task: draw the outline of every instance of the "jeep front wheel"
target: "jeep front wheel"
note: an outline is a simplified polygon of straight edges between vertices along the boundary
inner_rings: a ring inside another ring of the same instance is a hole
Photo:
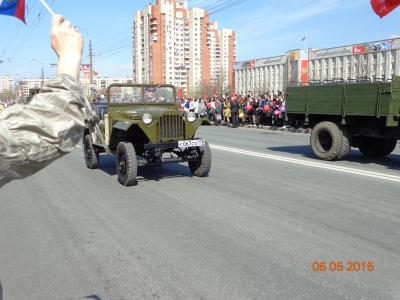
[[[116,169],[118,177],[118,181],[125,186],[129,186],[135,184],[136,180],[137,172],[137,163],[135,150],[133,146],[130,142],[119,142],[116,153]]]
[[[99,158],[99,154],[98,152],[94,150],[91,140],[90,136],[88,135],[86,135],[84,141],[84,153],[85,163],[88,169],[97,169],[98,167]]]
[[[207,176],[211,168],[211,164],[212,160],[211,155],[211,151],[207,142],[206,140],[205,145],[206,146],[202,146],[196,147],[196,151],[197,161],[189,161],[188,164],[189,164],[189,168],[192,174],[199,177],[203,177]]]

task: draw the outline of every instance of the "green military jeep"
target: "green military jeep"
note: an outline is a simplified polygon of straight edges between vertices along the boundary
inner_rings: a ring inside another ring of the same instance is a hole
[[[92,107],[97,113],[100,119],[100,123],[93,127],[89,122],[84,130],[83,145],[84,157],[87,168],[97,169],[101,152],[116,155],[116,170],[119,182],[126,186],[133,185],[136,181],[138,166],[148,165],[157,168],[166,163],[173,163],[188,162],[189,169],[193,175],[201,177],[207,176],[211,168],[211,151],[206,140],[199,138],[195,138],[195,134],[202,122],[192,111],[184,115],[176,109],[176,90],[174,86],[164,84],[160,85],[148,84],[111,84],[107,90],[107,102],[92,103]]]

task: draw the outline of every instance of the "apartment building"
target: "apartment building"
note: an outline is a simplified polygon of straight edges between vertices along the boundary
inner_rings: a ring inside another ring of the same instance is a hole
[[[150,4],[140,11],[136,11],[133,16],[134,21],[133,38],[133,77],[135,83],[161,83],[172,84],[182,89],[184,94],[192,94],[207,86],[219,86],[218,90],[228,89],[233,83],[232,66],[235,62],[236,53],[235,48],[235,32],[230,29],[219,30],[217,22],[211,22],[207,11],[195,7],[188,9],[187,1],[165,0],[157,0],[152,4]]]
[[[368,78],[372,81],[390,81],[393,75],[400,75],[400,38],[399,38],[350,45],[332,48],[320,49],[315,49],[311,48],[291,50],[280,56],[252,60],[239,62],[235,63],[235,91],[241,94],[245,94],[249,90],[253,91],[257,94],[267,91],[274,93],[278,91],[284,91],[287,84],[299,84],[310,81],[318,81],[341,79],[345,81],[349,79],[355,81],[361,78]]]
[[[7,90],[13,90],[14,88],[14,84],[13,77],[9,75],[5,75],[7,76],[0,76],[0,92],[3,93]]]

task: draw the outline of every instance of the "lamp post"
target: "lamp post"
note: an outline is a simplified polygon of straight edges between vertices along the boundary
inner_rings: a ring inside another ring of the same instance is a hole
[[[20,101],[21,99],[21,97],[19,92],[21,87],[20,81],[21,77],[21,75],[17,73],[13,73],[12,75],[15,75],[19,76],[19,77],[16,84],[15,85],[16,97],[17,95]]]
[[[42,88],[44,84],[44,75],[43,66],[41,62],[35,59],[31,58],[30,61],[34,61],[38,62],[41,66],[42,76]]]

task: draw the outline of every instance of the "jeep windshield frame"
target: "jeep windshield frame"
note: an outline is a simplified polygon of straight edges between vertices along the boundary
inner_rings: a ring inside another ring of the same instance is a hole
[[[168,106],[175,105],[177,100],[176,95],[176,90],[175,86],[168,84],[124,84],[112,83],[107,89],[107,105],[110,106],[142,105],[164,105]]]

